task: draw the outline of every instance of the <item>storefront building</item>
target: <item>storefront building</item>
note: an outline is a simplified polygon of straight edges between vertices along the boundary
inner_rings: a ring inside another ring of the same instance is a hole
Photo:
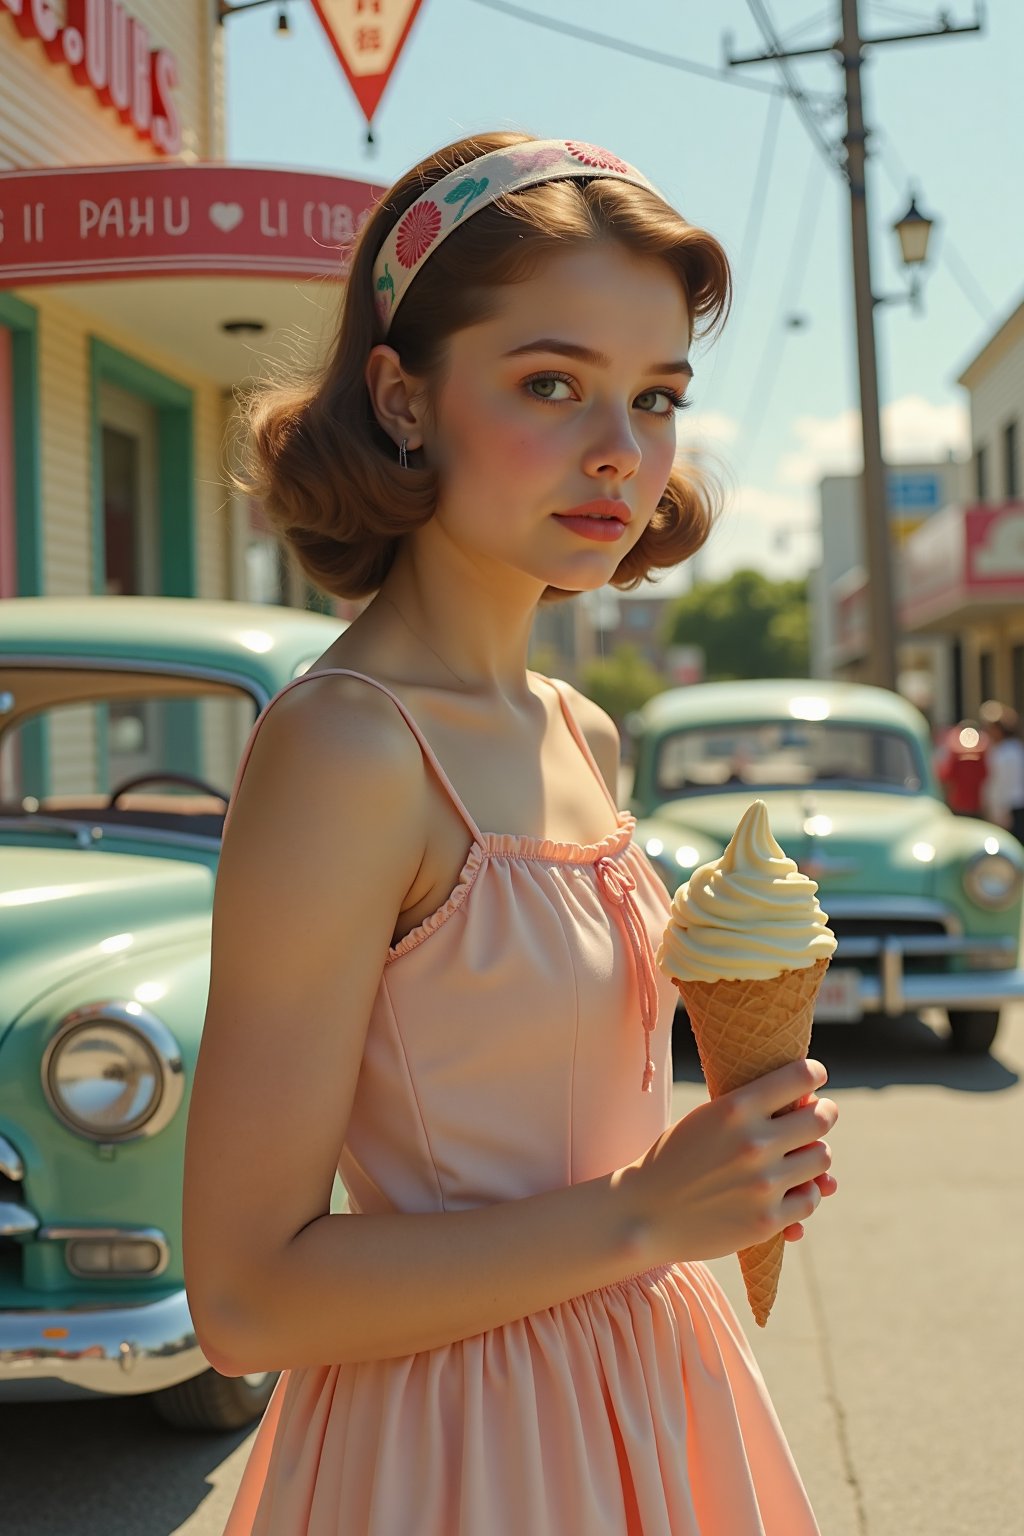
[[[249,504],[230,491],[225,457],[237,420],[236,391],[316,340],[311,323],[332,324],[341,287],[344,247],[365,220],[380,189],[332,175],[224,165],[223,28],[209,0],[0,0],[0,597],[91,594],[156,595],[316,603],[295,569],[282,569]]]
[[[914,666],[932,723],[940,728],[977,713],[980,703],[995,698],[1024,712],[1024,488],[1021,483],[1020,441],[1024,423],[1024,302],[988,340],[957,380],[969,392],[972,454],[963,493],[923,519],[900,544],[893,562],[901,633],[900,664]],[[866,662],[869,607],[863,570],[854,568],[831,582],[835,675],[858,676]]]

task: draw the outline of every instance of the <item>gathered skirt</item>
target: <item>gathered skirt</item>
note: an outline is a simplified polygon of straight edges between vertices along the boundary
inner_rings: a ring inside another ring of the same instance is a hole
[[[283,1372],[254,1442],[224,1536],[820,1536],[808,1499],[752,1352],[725,1294],[704,1263],[662,1266],[450,1345],[395,1359]]]

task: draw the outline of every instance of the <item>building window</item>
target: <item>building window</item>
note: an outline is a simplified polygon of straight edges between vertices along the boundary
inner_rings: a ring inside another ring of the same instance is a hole
[[[1024,644],[1017,644],[1012,647],[1011,656],[1011,670],[1013,697],[1013,705],[1019,714],[1024,718]]]
[[[979,444],[975,449],[974,459],[975,469],[975,494],[978,502],[985,502],[987,498],[987,460],[986,449]]]
[[[1003,443],[1004,451],[1004,494],[1006,500],[1016,499],[1019,494],[1018,445],[1017,421],[1013,420],[1007,423],[1004,429]]]
[[[994,655],[992,651],[981,651],[979,658],[979,679],[981,702],[995,698],[994,671]]]

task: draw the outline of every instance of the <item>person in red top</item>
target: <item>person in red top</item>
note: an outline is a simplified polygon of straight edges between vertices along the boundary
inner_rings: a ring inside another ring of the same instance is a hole
[[[973,720],[965,719],[949,730],[938,755],[936,769],[950,809],[959,815],[983,816],[982,793],[987,773],[986,759],[988,740]]]

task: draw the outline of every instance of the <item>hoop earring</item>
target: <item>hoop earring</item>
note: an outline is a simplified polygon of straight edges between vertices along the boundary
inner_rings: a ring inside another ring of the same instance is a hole
[[[399,448],[398,456],[400,468],[404,469],[408,469],[407,446],[407,439],[403,438]]]

